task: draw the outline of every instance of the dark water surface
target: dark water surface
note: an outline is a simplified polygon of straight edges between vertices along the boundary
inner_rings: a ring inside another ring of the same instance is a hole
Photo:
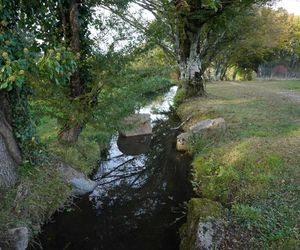
[[[141,136],[128,139],[114,137],[112,141],[107,160],[102,163],[93,178],[99,181],[99,186],[89,195],[76,199],[72,212],[65,211],[54,215],[53,222],[44,226],[38,240],[43,248],[57,250],[64,249],[101,250],[156,250],[161,249],[168,250],[179,249],[179,228],[185,221],[185,215],[184,202],[188,200],[192,194],[191,186],[189,180],[191,158],[187,155],[176,152],[175,145],[177,132],[171,129],[179,124],[179,120],[173,112],[168,110],[176,89],[173,87],[167,95],[157,102],[144,108],[139,112],[146,113],[151,113],[153,129],[153,136]],[[163,111],[169,111],[161,115],[154,114],[153,106]]]

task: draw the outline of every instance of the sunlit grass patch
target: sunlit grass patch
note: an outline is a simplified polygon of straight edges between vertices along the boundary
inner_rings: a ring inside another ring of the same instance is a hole
[[[279,81],[257,81],[253,82],[256,84],[256,83],[267,87],[269,86],[278,88],[282,89],[293,90],[299,91],[300,89],[300,81],[298,80],[291,80],[281,81],[277,80]]]
[[[100,154],[101,150],[109,140],[110,134],[101,133],[97,133],[94,128],[90,126],[86,126],[82,132],[77,143],[73,144],[61,144],[58,140],[57,134],[58,136],[59,127],[55,119],[51,119],[48,117],[43,117],[37,129],[38,134],[41,140],[47,147],[50,153],[54,155],[58,156],[63,160],[71,165],[76,169],[86,174],[90,174],[91,172],[97,165],[100,160]]]
[[[256,145],[262,142],[258,140],[249,140],[245,141],[241,141],[229,144],[224,144],[218,147],[211,148],[208,152],[199,155],[193,162],[195,190],[199,195],[210,199],[219,201],[226,205],[238,200],[244,200],[252,197],[255,195],[259,196],[261,192],[264,192],[264,187],[268,185],[277,178],[284,163],[282,157],[271,151],[265,150],[262,146],[258,152],[256,146]]]

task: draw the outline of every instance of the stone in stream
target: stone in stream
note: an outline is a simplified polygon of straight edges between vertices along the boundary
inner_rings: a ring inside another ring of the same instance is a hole
[[[145,135],[151,135],[152,133],[151,118],[150,114],[133,114],[125,119],[124,122],[124,126],[130,128],[119,131],[120,135],[126,137],[138,136]]]
[[[91,192],[96,188],[97,184],[98,183],[87,178],[73,178],[69,181],[72,186],[73,190],[72,190],[74,195],[84,195]]]
[[[182,151],[183,152],[188,150],[189,149],[188,144],[189,141],[193,135],[197,135],[200,134],[205,137],[213,137],[222,135],[225,131],[226,130],[226,126],[224,118],[217,118],[215,119],[209,119],[201,121],[190,127],[187,132],[181,133],[181,134],[177,136],[177,140],[176,147],[178,151]]]

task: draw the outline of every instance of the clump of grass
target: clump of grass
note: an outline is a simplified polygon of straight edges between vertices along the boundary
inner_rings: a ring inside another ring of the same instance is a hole
[[[174,102],[174,106],[175,108],[179,106],[179,105],[183,103],[183,102],[186,97],[186,90],[182,87],[178,89],[175,96],[173,100]]]
[[[250,196],[259,195],[259,193],[264,191],[264,188],[272,182],[280,172],[283,166],[283,162],[282,157],[273,153],[267,153],[260,147],[261,151],[257,152],[255,146],[261,142],[257,139],[253,140],[242,141],[229,144],[224,144],[216,148],[210,149],[207,153],[201,154],[194,159],[193,166],[194,171],[193,180],[196,184],[195,189],[198,194],[202,196],[210,199],[219,201],[226,205],[240,199],[241,200],[245,199]]]

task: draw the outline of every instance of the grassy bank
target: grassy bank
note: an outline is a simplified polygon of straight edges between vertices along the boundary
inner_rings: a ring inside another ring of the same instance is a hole
[[[300,247],[300,177],[300,113],[298,96],[282,94],[283,91],[291,90],[300,91],[300,81],[270,81],[266,82],[243,82],[237,83],[221,82],[208,85],[208,98],[189,99],[179,106],[178,112],[183,121],[192,114],[194,118],[186,125],[186,129],[200,119],[223,117],[227,123],[227,134],[220,139],[206,141],[199,137],[193,140],[190,149],[195,156],[193,163],[193,183],[197,196],[220,202],[224,207],[229,208],[228,222],[226,226],[226,236],[222,244],[223,249],[296,249]]]

